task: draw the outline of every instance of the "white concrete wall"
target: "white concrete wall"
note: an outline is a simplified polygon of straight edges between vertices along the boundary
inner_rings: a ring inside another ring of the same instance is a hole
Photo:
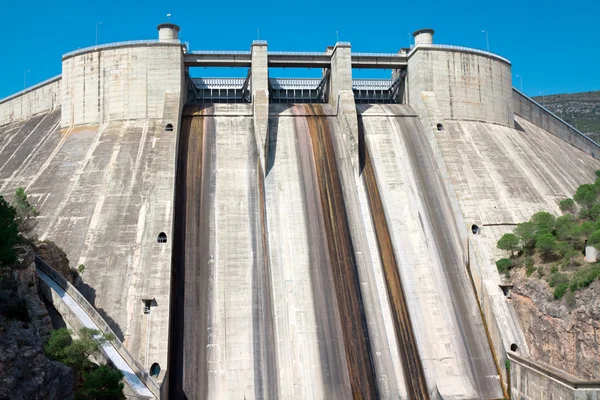
[[[73,55],[63,59],[63,83],[61,93],[62,112],[61,127],[88,124],[95,124],[118,120],[162,118],[166,93],[180,93],[181,89],[183,62],[181,48],[179,44],[153,43],[140,45],[119,45]]]
[[[50,111],[55,109],[60,106],[60,97],[61,77],[57,76],[23,91],[0,100],[0,126],[10,123],[26,119],[34,115]]]
[[[513,112],[511,67],[508,62],[498,57],[465,50],[438,48],[432,46],[420,45],[411,53],[408,63],[408,94],[409,104],[419,112],[419,106],[415,104],[421,101],[421,92],[434,92],[443,118],[453,120],[472,120],[496,123],[504,125],[513,126]]]

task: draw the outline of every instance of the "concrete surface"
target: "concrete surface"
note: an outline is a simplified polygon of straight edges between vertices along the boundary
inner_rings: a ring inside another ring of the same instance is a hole
[[[422,92],[431,91],[436,95],[442,118],[449,119],[484,121],[513,126],[513,110],[511,72],[511,67],[509,63],[495,56],[421,45],[411,51],[408,63],[408,103],[424,118],[420,106]]]
[[[163,120],[135,120],[59,130],[60,110],[49,113],[38,115],[24,121],[0,127],[0,194],[11,200],[16,188],[22,186],[40,213],[37,231],[40,238],[52,240],[65,250],[74,267],[81,263],[86,266],[81,289],[86,297],[106,319],[127,348],[146,369],[155,361],[164,367],[167,362],[172,205],[174,187],[176,132],[164,132]],[[178,119],[179,97],[167,101],[166,112]],[[155,299],[151,314],[143,314],[143,299]],[[155,241],[162,230],[170,240],[162,246]]]
[[[174,266],[180,273],[186,284],[175,283],[176,292],[181,291],[186,295],[176,301],[182,301],[183,315],[177,316],[176,324],[183,327],[183,333],[177,338],[183,342],[176,350],[182,353],[173,360],[178,365],[171,367],[170,385],[177,385],[176,381],[182,378],[183,384],[181,388],[174,386],[172,390],[183,390],[188,399],[219,398],[277,398],[275,357],[270,298],[263,242],[259,180],[263,173],[259,170],[258,155],[252,132],[252,118],[245,115],[212,116],[213,109],[240,109],[241,105],[222,104],[204,108],[185,108],[179,158],[176,234],[176,241],[181,244],[175,250]]]
[[[50,112],[60,107],[61,101],[61,76],[57,76],[41,83],[25,89],[13,95],[0,100],[0,126],[24,120],[38,114]]]
[[[358,106],[364,126],[366,146],[374,161],[374,169],[400,272],[407,295],[407,300],[423,363],[430,385],[435,384],[443,398],[496,398],[502,396],[498,375],[465,270],[460,240],[453,214],[450,209],[427,139],[417,118],[402,115],[414,115],[414,111],[406,106]]]
[[[62,114],[60,127],[65,128],[73,125],[94,124],[102,124],[109,121],[135,119],[162,119],[175,125],[177,121],[176,116],[164,115],[167,96],[182,94],[183,76],[183,57],[181,47],[178,43],[156,43],[152,44],[108,47],[108,45],[97,50],[79,53],[63,58],[60,105]]]

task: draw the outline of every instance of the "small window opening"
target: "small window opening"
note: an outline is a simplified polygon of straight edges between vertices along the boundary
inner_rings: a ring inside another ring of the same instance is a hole
[[[152,303],[152,299],[146,299],[142,300],[144,304],[144,314],[149,314],[151,310]]]
[[[443,125],[440,123],[438,123],[437,126],[437,130],[439,131],[443,131],[444,129]]]
[[[471,230],[473,234],[478,234],[480,233],[480,229],[478,225],[474,224],[471,226]]]
[[[166,132],[172,132],[174,130],[173,125],[174,124],[168,123],[170,124],[166,124],[165,129]]]
[[[167,237],[165,233],[164,232],[160,232],[157,238],[157,243],[158,243],[162,244],[167,243]]]
[[[159,376],[160,372],[160,365],[157,363],[153,363],[149,371],[151,376],[155,378]]]
[[[517,352],[518,348],[518,345],[516,343],[512,343],[510,349],[512,350],[510,351]]]

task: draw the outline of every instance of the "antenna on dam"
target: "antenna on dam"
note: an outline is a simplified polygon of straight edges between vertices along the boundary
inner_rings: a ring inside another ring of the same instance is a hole
[[[435,32],[434,30],[429,28],[424,28],[426,29],[421,29],[416,31],[412,34],[414,38],[415,46],[419,45],[420,44],[429,45],[433,44],[433,36]]]
[[[178,25],[168,22],[164,23],[158,25],[157,27],[159,34],[159,42],[175,43],[180,43],[178,36],[180,29]]]

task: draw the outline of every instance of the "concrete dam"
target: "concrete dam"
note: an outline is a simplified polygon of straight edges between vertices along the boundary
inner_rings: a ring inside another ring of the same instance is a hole
[[[40,212],[37,228],[38,238],[52,240],[65,250],[72,264],[86,266],[79,292],[116,335],[134,371],[159,399],[501,399],[600,398],[600,388],[582,388],[529,356],[526,338],[509,300],[499,286],[496,241],[514,225],[540,210],[559,212],[558,203],[600,170],[600,146],[511,86],[511,62],[495,54],[465,47],[434,44],[431,28],[414,32],[415,46],[392,53],[354,53],[349,43],[340,42],[322,52],[273,52],[264,41],[254,41],[250,51],[195,51],[178,40],[179,27],[171,23],[158,25],[159,40],[113,43],[74,51],[62,57],[62,74],[0,101],[0,195],[9,199],[21,185]],[[231,67],[247,70],[246,78],[204,78],[193,73],[196,68]],[[270,68],[321,68],[321,79],[271,77]],[[352,79],[356,68],[391,70],[390,79]]]

